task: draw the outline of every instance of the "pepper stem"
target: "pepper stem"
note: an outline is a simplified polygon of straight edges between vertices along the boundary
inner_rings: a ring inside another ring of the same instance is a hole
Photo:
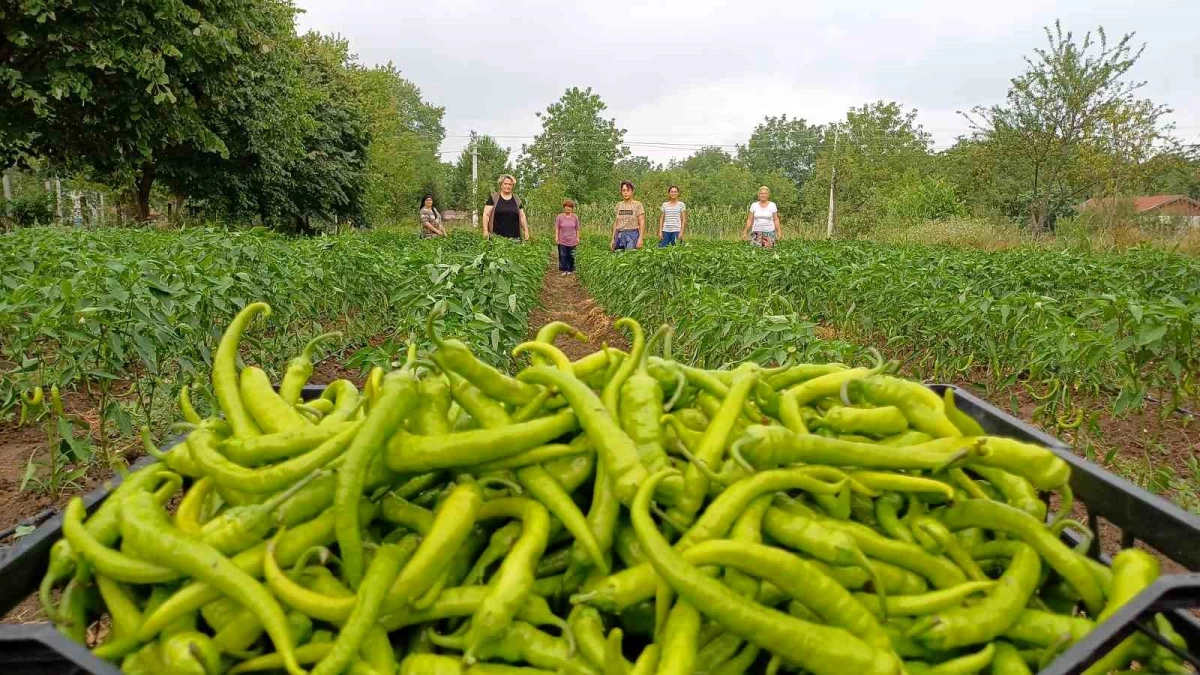
[[[435,326],[435,322],[446,314],[447,308],[446,302],[444,299],[437,302],[427,317],[426,322],[426,331],[427,337],[439,347],[443,346],[443,339],[437,332]]]
[[[325,333],[317,336],[310,340],[304,347],[301,352],[301,358],[310,361],[312,360],[312,355],[317,345],[321,342],[335,338],[340,338],[344,335],[339,330],[333,332]]]

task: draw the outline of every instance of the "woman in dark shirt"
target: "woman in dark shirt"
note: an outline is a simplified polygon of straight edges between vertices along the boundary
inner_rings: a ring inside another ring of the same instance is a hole
[[[501,176],[498,182],[499,192],[491,194],[485,204],[483,214],[483,230],[485,237],[490,237],[494,234],[509,238],[526,240],[530,239],[526,217],[520,199],[513,194],[516,179],[512,176],[506,174]]]

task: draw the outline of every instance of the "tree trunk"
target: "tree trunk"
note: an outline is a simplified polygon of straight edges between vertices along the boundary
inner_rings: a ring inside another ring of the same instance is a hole
[[[184,210],[187,199],[184,195],[174,194],[169,197],[168,206],[170,211],[168,220],[173,223],[177,223],[182,222],[184,214]]]
[[[144,162],[136,174],[137,212],[138,220],[144,222],[150,220],[150,199],[152,186],[156,175],[156,168],[154,164],[150,162]]]

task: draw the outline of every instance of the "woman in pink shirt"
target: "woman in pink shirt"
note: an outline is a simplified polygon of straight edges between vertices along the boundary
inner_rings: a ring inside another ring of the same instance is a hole
[[[578,217],[574,212],[575,204],[572,200],[568,199],[563,202],[563,212],[557,216],[555,221],[556,241],[558,248],[559,269],[562,275],[574,274],[575,269],[574,256],[574,249],[579,244],[580,222]]]

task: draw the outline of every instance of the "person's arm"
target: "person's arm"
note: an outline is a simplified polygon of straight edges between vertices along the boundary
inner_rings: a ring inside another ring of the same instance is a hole
[[[665,220],[665,211],[660,208],[660,215],[658,227],[658,238],[661,240],[663,236],[663,231]]]
[[[523,238],[526,242],[530,240],[530,235],[528,227],[526,215],[522,207],[519,211],[519,222]]]
[[[491,220],[495,206],[485,204],[482,215],[482,230],[485,237],[490,238],[491,236]]]
[[[754,215],[752,210],[748,213],[745,225],[742,235],[742,240],[748,239],[752,224]]]
[[[776,238],[777,241],[782,240],[783,236],[781,225],[781,220],[777,210],[773,215]]]
[[[433,223],[435,234],[438,236],[445,236],[446,232],[444,222],[440,213],[435,211],[435,218]]]
[[[681,219],[680,230],[677,239],[681,242],[684,238],[684,233],[686,229],[688,218],[688,214],[685,206],[680,215]]]
[[[421,217],[422,232],[433,234],[437,234],[436,224],[432,219],[432,213],[426,213],[422,212]]]
[[[643,245],[645,230],[645,217],[644,208],[638,212],[638,240],[636,244],[636,248],[640,249]]]

